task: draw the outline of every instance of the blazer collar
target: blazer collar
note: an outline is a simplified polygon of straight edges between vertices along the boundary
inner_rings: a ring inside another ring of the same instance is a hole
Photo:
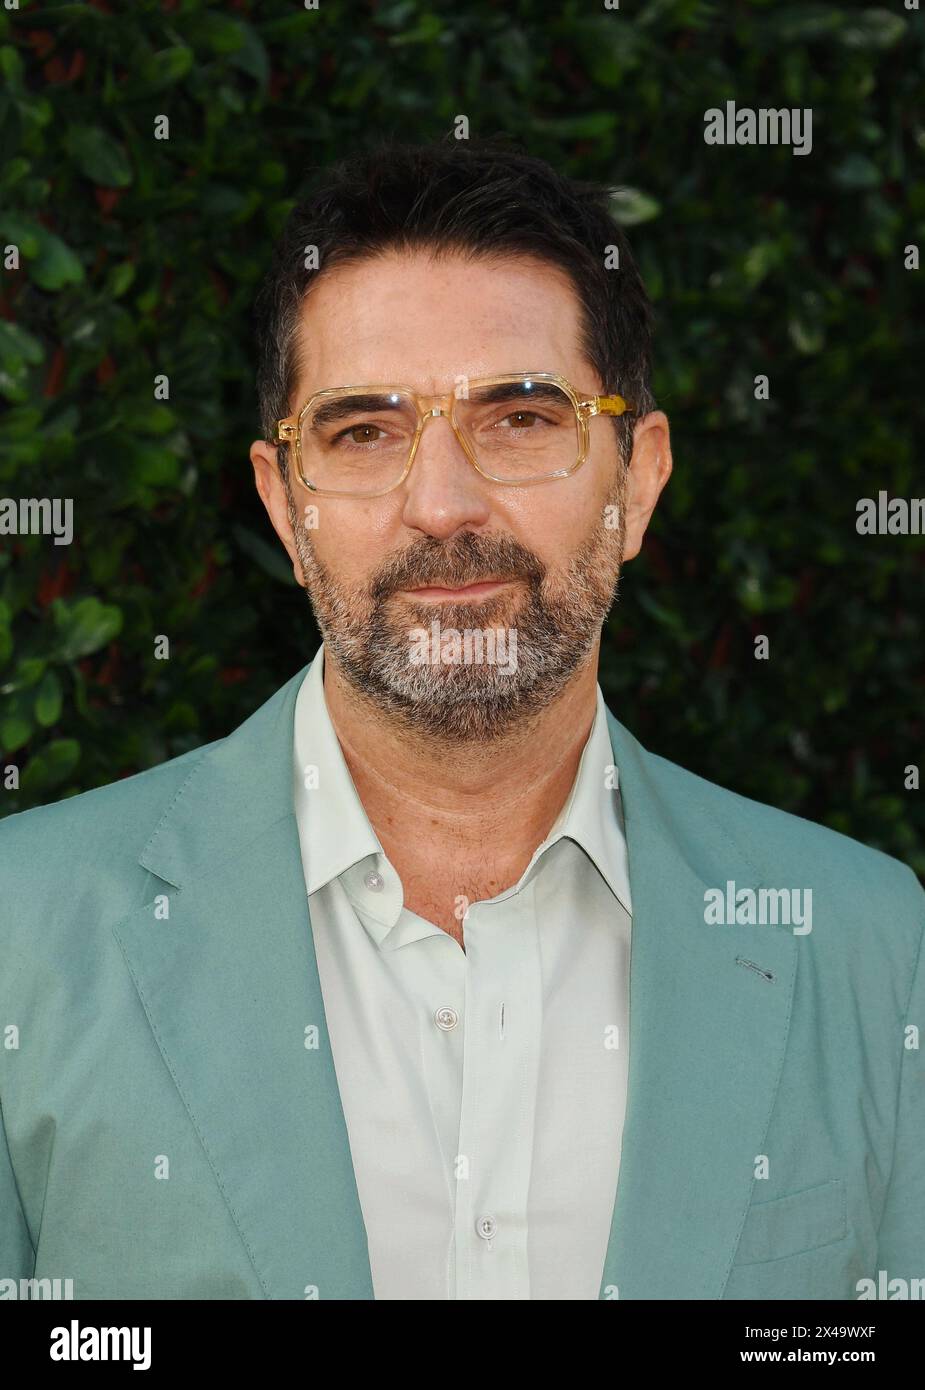
[[[309,666],[305,666],[227,737],[207,745],[159,821],[140,856],[140,864],[178,889],[202,872],[210,872],[245,849],[261,831],[293,813],[292,797],[294,709],[299,687]]]
[[[153,830],[139,861],[158,879],[149,902],[114,927],[158,1046],[189,1113],[261,1287],[269,1298],[372,1298],[367,1245],[323,1007],[293,806],[293,718],[305,667],[227,738],[206,747]],[[755,1157],[762,1150],[786,1042],[797,949],[784,928],[705,925],[703,892],[732,878],[745,887],[766,882],[715,807],[724,794],[645,751],[608,711],[609,731],[620,780],[633,902],[628,1100],[618,1187],[600,1297],[688,1299],[721,1297],[750,1199]],[[169,921],[156,920],[152,907],[169,884]],[[743,956],[774,979],[738,964]]]

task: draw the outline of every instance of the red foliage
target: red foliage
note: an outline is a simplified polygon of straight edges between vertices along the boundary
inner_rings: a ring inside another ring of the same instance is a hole
[[[275,101],[281,95],[284,88],[289,85],[291,79],[289,75],[272,69],[270,76],[268,87],[268,93],[271,101]]]
[[[43,392],[44,397],[55,397],[60,390],[66,363],[66,355],[63,347],[59,345],[56,349],[50,365]]]
[[[40,31],[32,30],[27,33],[27,42],[35,49],[36,55],[39,59],[44,59],[55,46],[55,36],[50,31]]]
[[[97,672],[95,678],[98,683],[107,686],[112,684],[119,677],[121,662],[120,648],[118,642],[112,642],[106,650],[106,659]]]
[[[250,674],[247,668],[239,667],[225,667],[219,673],[219,678],[222,684],[226,686],[240,683],[248,678]]]
[[[94,194],[97,204],[104,216],[109,216],[123,195],[123,190],[111,188],[95,187]]]
[[[68,568],[66,561],[62,560],[59,564],[54,574],[45,571],[40,578],[36,595],[38,604],[43,608],[47,607],[55,598],[66,596],[74,587],[75,577]]]
[[[191,598],[196,599],[200,598],[212,587],[218,574],[218,567],[215,562],[214,556],[211,546],[206,550],[206,570],[191,591]]]
[[[815,586],[815,574],[807,568],[801,574],[799,590],[794,602],[794,607],[797,612],[802,613],[806,612],[813,597]]]
[[[67,69],[62,58],[56,57],[45,64],[42,70],[45,79],[47,83],[55,85],[65,82],[67,79]]]
[[[722,669],[728,665],[728,653],[732,632],[731,625],[727,622],[722,627],[714,645],[707,664],[712,669]]]
[[[229,291],[224,280],[218,272],[211,268],[209,274],[218,295],[220,304],[224,307],[227,303],[229,298]]]

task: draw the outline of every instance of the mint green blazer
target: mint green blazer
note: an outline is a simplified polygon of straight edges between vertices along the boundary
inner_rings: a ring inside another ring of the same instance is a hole
[[[372,1290],[365,1234],[324,1016],[292,802],[292,716],[303,669],[231,735],[135,777],[0,822],[0,1280],[72,1279],[75,1299],[370,1299]],[[857,1299],[859,1281],[925,1277],[925,1066],[915,1030],[925,1024],[922,890],[909,868],[844,836],[726,791],[648,752],[610,715],[610,732],[623,796],[633,904],[628,1102],[616,1197],[600,1293],[602,1299]],[[784,925],[706,924],[705,894],[731,881],[738,887],[813,889],[812,932],[800,936]],[[320,1047],[305,1046],[312,1024],[320,1030]]]

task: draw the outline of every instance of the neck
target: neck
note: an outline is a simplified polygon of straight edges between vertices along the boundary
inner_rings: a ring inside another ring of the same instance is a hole
[[[491,744],[449,744],[407,731],[355,690],[325,653],[324,690],[329,714],[360,799],[390,859],[395,846],[404,846],[406,856],[420,846],[420,855],[435,863],[482,858],[505,867],[528,859],[550,830],[571,789],[595,715],[599,643],[583,666],[551,705]]]

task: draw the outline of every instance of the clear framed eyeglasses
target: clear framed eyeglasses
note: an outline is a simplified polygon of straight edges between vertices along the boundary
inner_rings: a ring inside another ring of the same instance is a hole
[[[619,395],[582,395],[560,374],[552,372],[522,372],[461,381],[451,393],[426,397],[403,385],[351,385],[322,390],[311,396],[298,413],[278,422],[275,443],[292,445],[296,471],[303,485],[318,496],[377,497],[395,489],[409,476],[426,422],[433,417],[446,416],[469,461],[483,477],[497,483],[526,486],[571,476],[586,460],[590,445],[589,421],[596,415],[620,416],[634,408]]]

